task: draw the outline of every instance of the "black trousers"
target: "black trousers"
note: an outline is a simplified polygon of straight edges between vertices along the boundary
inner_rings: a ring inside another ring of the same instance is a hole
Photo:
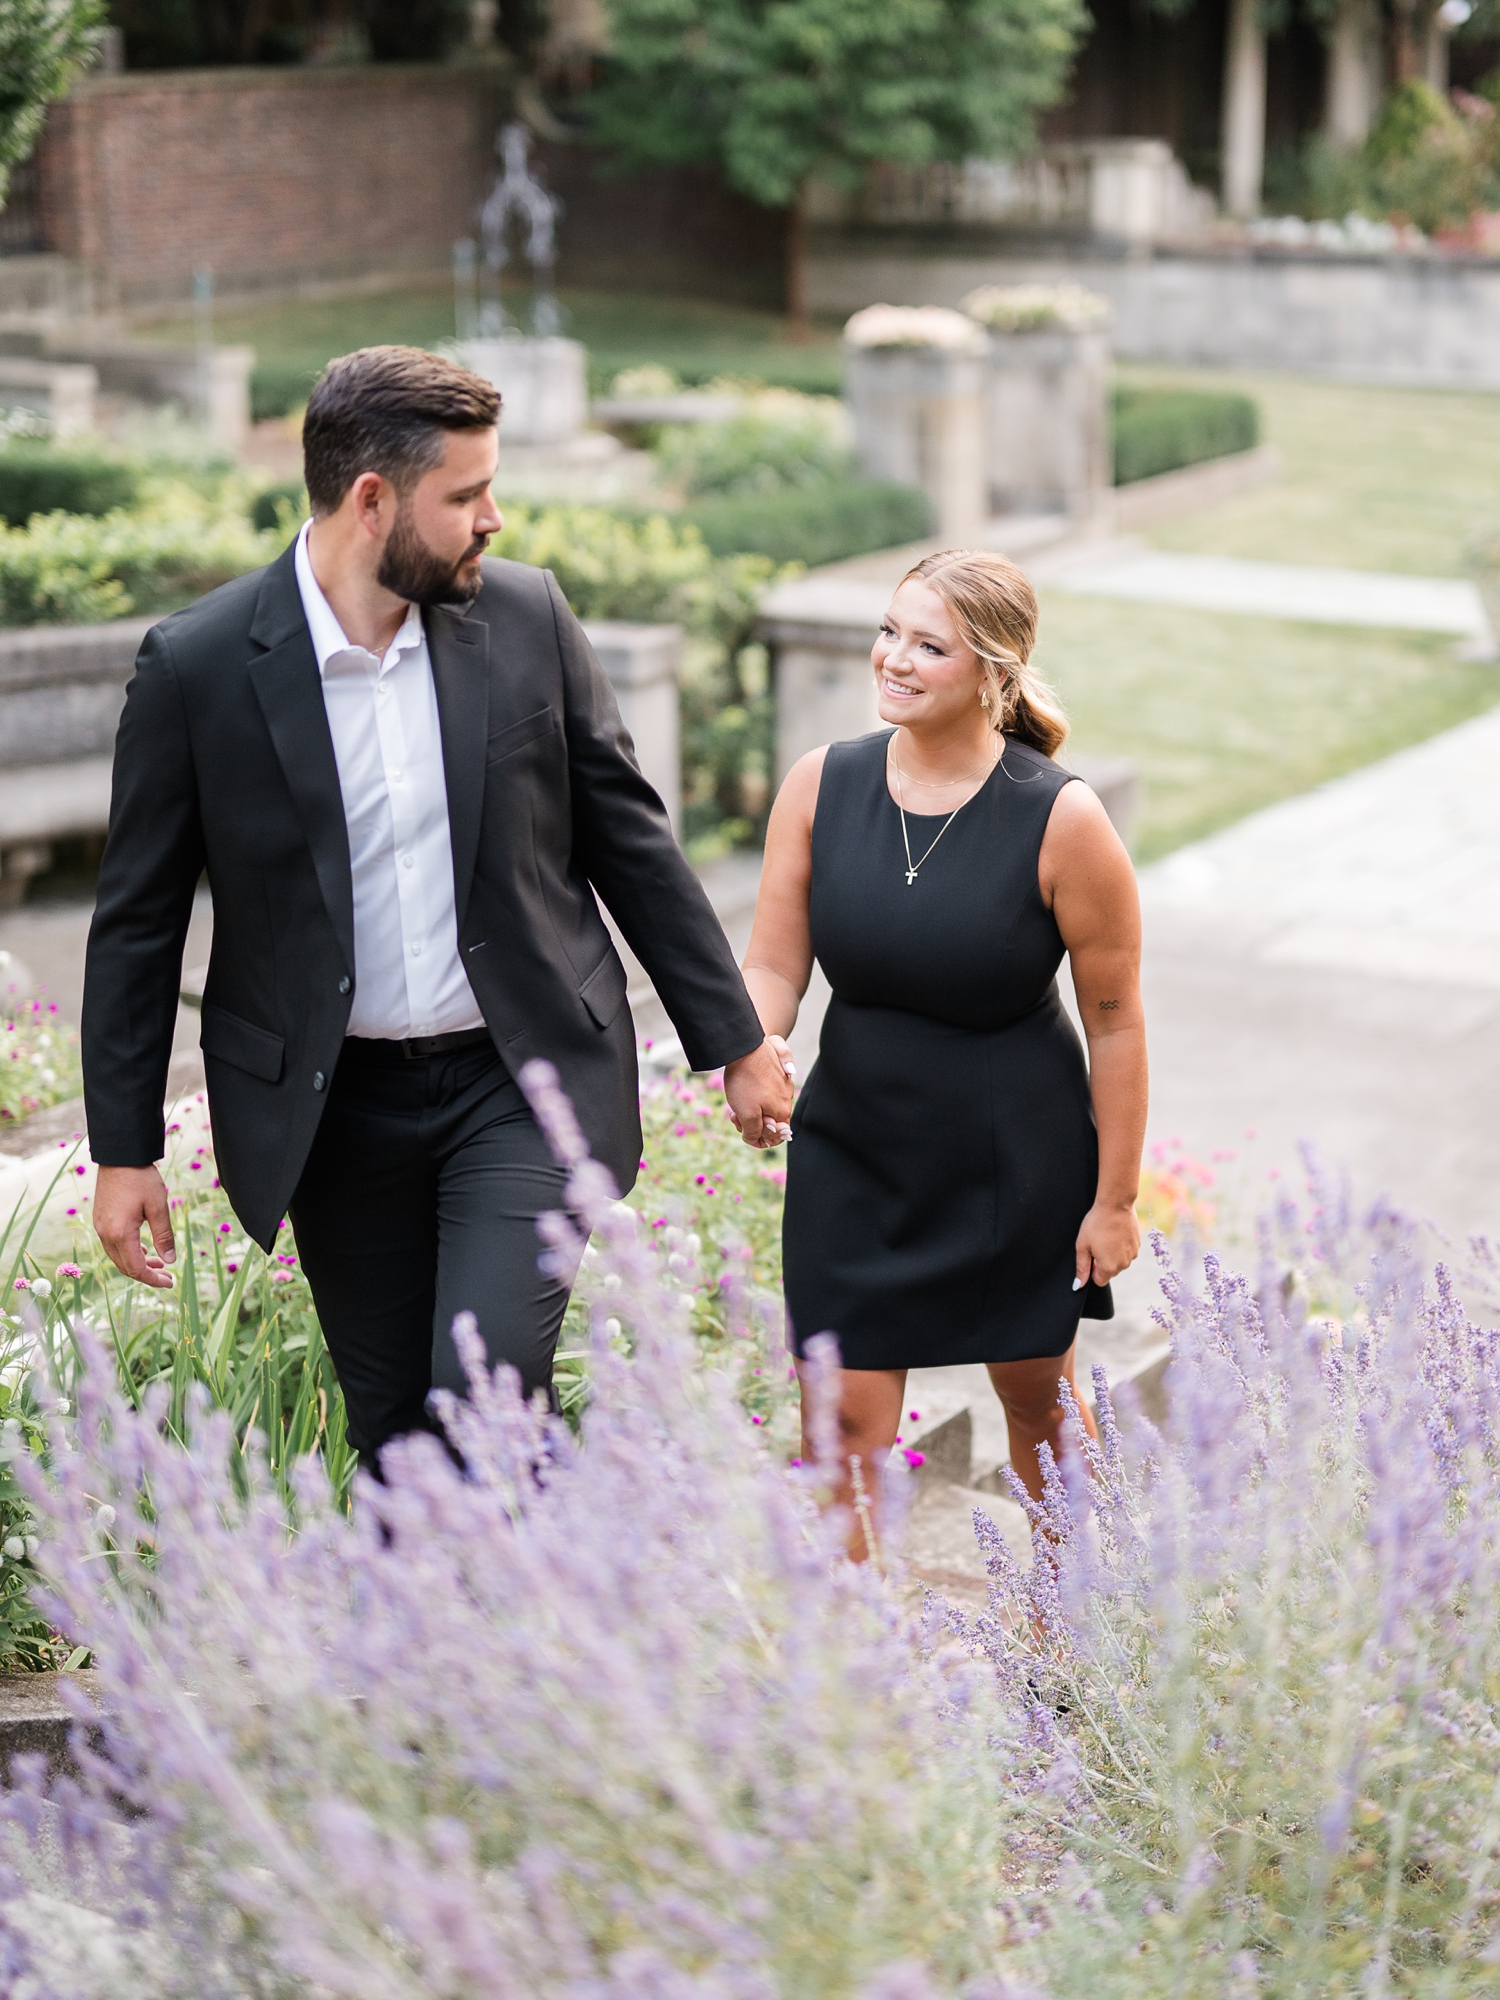
[[[563,1207],[565,1173],[555,1162],[521,1092],[492,1048],[482,1045],[408,1061],[397,1044],[350,1038],[339,1057],[322,1123],[290,1208],[299,1254],[347,1404],[349,1440],[362,1455],[372,1456],[395,1435],[432,1427],[425,1405],[434,1384],[463,1393],[466,1383],[450,1333],[455,1314],[473,1312],[492,1367],[506,1361],[519,1372],[524,1393],[550,1386],[554,1354],[569,1287],[539,1270],[538,1214]]]

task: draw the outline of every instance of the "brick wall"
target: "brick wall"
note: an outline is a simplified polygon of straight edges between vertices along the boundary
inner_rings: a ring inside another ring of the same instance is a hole
[[[482,71],[393,65],[346,69],[223,69],[89,78],[49,114],[36,164],[48,247],[80,262],[91,272],[103,307],[185,297],[197,265],[212,265],[220,292],[272,291],[371,272],[445,268],[454,238],[473,229],[473,213],[494,172],[493,137],[502,107],[492,78]]]
[[[101,311],[187,299],[195,267],[211,265],[219,294],[275,293],[378,274],[447,272],[454,238],[475,232],[475,214],[498,168],[492,143],[506,104],[494,72],[436,65],[370,65],[356,68],[233,68],[88,77],[49,114],[35,164],[45,245],[84,267]],[[600,177],[598,155],[585,147],[551,147],[539,152],[544,173],[568,204],[560,235],[562,282],[673,290],[775,305],[780,300],[782,219],[729,192],[708,171],[683,168],[617,180]]]

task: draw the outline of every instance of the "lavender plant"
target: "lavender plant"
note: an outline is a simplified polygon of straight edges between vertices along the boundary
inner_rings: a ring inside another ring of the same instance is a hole
[[[35,1771],[6,1809],[21,1835],[63,1828],[71,1896],[114,1922],[90,1971],[34,1879],[0,1894],[0,1937],[12,1975],[80,2000],[91,1994],[450,1996],[455,2000],[838,2000],[909,2000],[958,1990],[992,1966],[1001,1826],[990,1674],[951,1646],[930,1647],[879,1573],[845,1565],[807,1490],[769,1455],[721,1370],[701,1367],[687,1294],[653,1234],[616,1202],[552,1084],[532,1075],[539,1110],[572,1168],[569,1203],[595,1229],[612,1307],[634,1342],[627,1362],[596,1312],[593,1389],[582,1440],[482,1372],[470,1328],[471,1398],[444,1407],[452,1455],[426,1436],[394,1449],[348,1519],[312,1460],[297,1473],[297,1532],[263,1466],[235,1481],[230,1420],[195,1402],[190,1450],[167,1436],[163,1388],[133,1406],[86,1329],[78,1416],[52,1426],[50,1463],[23,1466],[40,1519],[52,1614],[95,1650],[108,1694],[97,1747],[78,1741],[82,1781],[55,1786],[49,1808]],[[151,1984],[124,1989],[124,1954],[145,1934]],[[559,1218],[549,1253],[571,1267],[582,1246]]]
[[[1306,1211],[1285,1200],[1263,1225],[1254,1282],[1204,1259],[1201,1286],[1164,1264],[1165,1317],[1174,1339],[1171,1435],[1117,1417],[1101,1375],[1097,1447],[1074,1425],[1074,1448],[1031,1513],[1037,1560],[1023,1575],[989,1525],[981,1523],[993,1585],[988,1615],[951,1621],[974,1655],[991,1660],[1011,1714],[1010,1753],[1029,1762],[1023,1793],[1033,1832],[1012,1859],[1038,1898],[1019,1922],[1045,1925],[1057,1993],[1111,1996],[1455,1996],[1493,1993],[1500,1956],[1500,1782],[1496,1779],[1500,1556],[1500,1337],[1469,1322],[1444,1267],[1426,1277],[1412,1225],[1385,1211],[1356,1224],[1340,1191],[1315,1172]]]

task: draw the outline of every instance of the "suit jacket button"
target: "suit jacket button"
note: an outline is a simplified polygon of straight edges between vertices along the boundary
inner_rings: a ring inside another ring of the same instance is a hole
[[[325,1088],[326,1080],[325,1074],[321,1069],[315,1072],[312,1080],[314,1090],[320,1092]]]
[[[338,986],[338,991],[340,995],[346,995],[350,992],[352,983],[349,976],[345,975],[340,980]]]

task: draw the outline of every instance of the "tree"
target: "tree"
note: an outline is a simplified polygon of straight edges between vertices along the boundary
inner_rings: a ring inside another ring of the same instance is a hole
[[[0,0],[0,204],[4,198],[11,170],[31,153],[39,136],[48,103],[66,92],[74,77],[93,52],[104,17],[103,0]]]
[[[803,224],[807,187],[814,177],[852,188],[874,161],[918,167],[933,161],[1010,155],[1031,141],[1034,115],[1061,95],[1076,42],[1088,19],[1082,0],[610,0],[608,49],[589,108],[594,136],[611,146],[621,167],[716,161],[730,184],[763,205],[787,210],[787,307],[794,324],[807,320]]]

